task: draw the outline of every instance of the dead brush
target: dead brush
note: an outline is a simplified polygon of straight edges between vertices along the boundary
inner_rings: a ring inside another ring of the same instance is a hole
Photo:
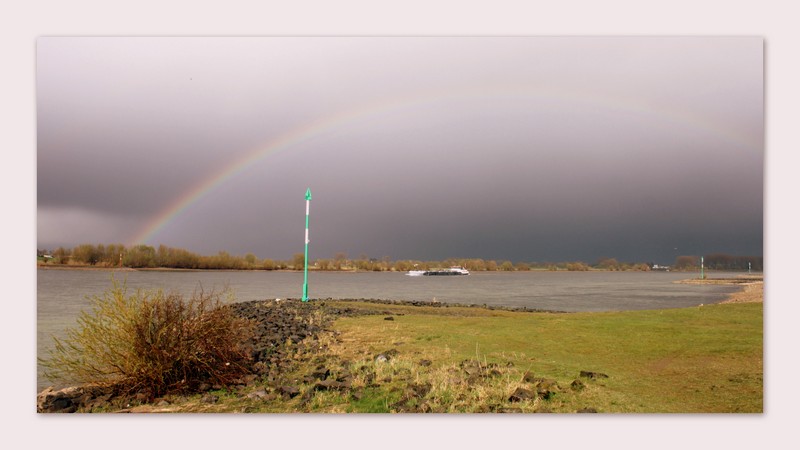
[[[77,327],[67,330],[67,337],[63,340],[55,338],[55,347],[47,359],[39,359],[49,377],[72,383],[88,383],[116,387],[123,393],[145,393],[152,398],[168,393],[190,390],[202,383],[227,384],[247,373],[250,355],[245,345],[252,333],[252,322],[234,315],[229,308],[222,308],[221,293],[198,291],[186,302],[180,294],[138,290],[130,295],[126,287],[112,280],[112,288],[99,296],[93,297],[92,312],[81,312]]]

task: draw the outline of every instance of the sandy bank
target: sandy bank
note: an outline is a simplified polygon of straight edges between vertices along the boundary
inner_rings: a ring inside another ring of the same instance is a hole
[[[721,302],[722,304],[729,303],[763,302],[763,275],[742,275],[734,278],[722,278],[690,279],[677,281],[676,283],[687,284],[712,285],[734,285],[741,286],[742,289],[733,293],[726,299]]]
[[[763,281],[744,284],[743,289],[730,295],[727,299],[720,303],[734,303],[757,302],[763,302]]]

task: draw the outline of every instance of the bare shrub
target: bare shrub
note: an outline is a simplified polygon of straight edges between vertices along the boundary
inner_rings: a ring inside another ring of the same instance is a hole
[[[92,313],[81,312],[77,328],[67,330],[67,337],[63,340],[55,338],[55,348],[48,359],[41,361],[49,377],[75,383],[87,383],[119,387],[124,393],[145,392],[152,396],[190,389],[203,382],[227,384],[247,373],[250,354],[245,345],[252,333],[252,323],[235,315],[230,308],[222,307],[221,293],[196,292],[187,302],[179,294],[139,290],[129,296],[126,286],[112,280],[112,288],[101,295],[93,297]]]

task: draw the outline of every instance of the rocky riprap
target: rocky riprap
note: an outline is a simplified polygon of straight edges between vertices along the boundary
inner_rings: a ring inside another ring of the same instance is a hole
[[[385,315],[384,320],[394,320],[396,313],[386,310],[336,306],[336,302],[330,299],[302,302],[297,299],[251,301],[227,305],[238,315],[255,321],[255,335],[251,341],[253,361],[253,373],[268,376],[268,380],[274,380],[279,374],[287,371],[293,360],[285,353],[292,348],[285,345],[288,341],[295,346],[301,344],[308,349],[320,350],[318,339],[323,331],[329,331],[332,321],[338,317],[350,317],[366,315]],[[362,298],[347,301],[366,303],[392,305],[440,307],[472,307],[524,312],[543,312],[529,308],[489,307],[479,305],[418,301],[369,299]]]
[[[94,386],[76,386],[59,390],[49,387],[38,394],[37,399],[37,412],[49,413],[54,412],[70,413],[78,411],[79,408],[83,410],[106,406],[111,399],[115,396],[114,388]]]
[[[540,309],[524,307],[514,307],[497,305],[479,304],[469,304],[450,302],[410,300],[394,300],[363,298],[357,299],[348,299],[342,301],[352,301],[365,303],[425,307],[452,308],[476,308],[492,310],[519,312],[554,313],[562,314],[567,312],[565,311]],[[321,302],[334,300],[329,298]]]

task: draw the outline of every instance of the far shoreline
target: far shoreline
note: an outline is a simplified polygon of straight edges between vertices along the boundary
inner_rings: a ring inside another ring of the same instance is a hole
[[[303,272],[303,269],[265,269],[261,268],[245,269],[212,269],[157,267],[141,267],[137,268],[113,266],[76,265],[68,264],[37,264],[37,269],[48,270],[102,271],[139,271],[162,272],[273,272],[296,273]],[[585,272],[608,273],[614,272],[627,273],[648,273],[653,272],[676,273],[684,273],[688,274],[697,273],[697,270],[671,270],[667,271],[655,270],[616,270],[592,268],[588,270],[555,270],[537,269],[507,271],[503,270],[479,270],[471,272],[475,274],[480,273],[524,273],[530,272],[543,273],[581,273]],[[309,267],[307,271],[317,273],[406,273],[406,271],[388,270],[364,270],[354,269],[338,270],[320,269]],[[716,271],[707,269],[706,273],[738,273],[742,276],[757,277],[763,277],[763,273],[749,274],[743,271],[727,270]],[[714,284],[709,282],[715,279],[699,280],[694,278],[685,280],[675,281],[679,283],[699,283]],[[730,284],[722,282],[717,284]],[[717,280],[729,280],[727,279],[716,279]]]

